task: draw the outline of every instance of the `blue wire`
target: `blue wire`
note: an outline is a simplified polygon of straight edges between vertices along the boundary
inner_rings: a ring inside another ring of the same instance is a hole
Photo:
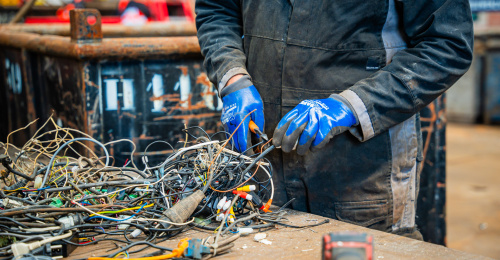
[[[147,203],[145,203],[135,212],[138,213],[144,208],[145,205],[146,207]]]
[[[239,233],[239,231],[234,232],[230,230],[228,231],[234,234],[237,233]],[[226,224],[226,227],[229,227],[228,222],[227,224],[227,220],[225,224]]]
[[[96,228],[100,228],[105,234],[107,232],[104,230],[105,229],[100,226],[96,226]]]

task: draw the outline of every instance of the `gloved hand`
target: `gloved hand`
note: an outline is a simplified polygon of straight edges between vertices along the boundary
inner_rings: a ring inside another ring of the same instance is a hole
[[[229,134],[233,133],[245,116],[255,109],[256,111],[246,118],[233,136],[232,140],[236,149],[240,152],[247,150],[250,138],[249,124],[250,120],[254,121],[260,130],[264,131],[264,123],[263,102],[260,95],[255,87],[250,80],[249,76],[245,75],[234,83],[223,88],[221,92],[221,96],[223,103],[223,107],[221,119],[225,129]]]
[[[289,152],[294,149],[297,143],[297,153],[302,156],[310,149],[314,151],[323,147],[329,142],[332,137],[345,131],[357,124],[356,116],[349,106],[347,101],[342,101],[340,96],[325,99],[313,100],[304,100],[282,118],[274,132],[273,139],[273,144],[277,147],[281,147],[282,151]]]

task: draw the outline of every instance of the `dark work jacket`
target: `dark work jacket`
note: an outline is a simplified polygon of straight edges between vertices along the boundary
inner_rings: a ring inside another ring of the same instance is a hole
[[[294,152],[287,154],[277,150],[271,153],[276,187],[275,203],[279,204],[294,197],[293,208],[388,232],[400,233],[414,228],[419,178],[419,165],[422,158],[420,124],[417,112],[444,92],[466,72],[472,60],[473,33],[470,8],[467,0],[332,0],[328,1],[310,0],[198,0],[196,4],[198,36],[210,80],[220,88],[235,74],[249,74],[261,95],[265,106],[266,133],[270,136],[281,118],[302,100],[326,98],[332,94],[340,95],[353,107],[360,124],[335,138],[320,151],[299,156]]]

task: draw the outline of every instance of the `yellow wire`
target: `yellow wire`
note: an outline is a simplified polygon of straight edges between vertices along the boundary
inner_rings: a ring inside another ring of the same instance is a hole
[[[127,258],[127,255],[123,252],[121,252],[119,253],[112,258],[116,258],[121,255],[122,255],[126,256],[124,257]]]
[[[214,231],[214,233],[217,233],[217,231],[220,227],[220,224]]]
[[[112,214],[123,212],[123,211],[139,209],[142,207],[140,206],[138,206],[136,207],[123,209],[115,211],[103,211],[98,213],[101,214],[114,213]],[[153,203],[154,204],[150,204],[143,207],[144,208],[152,207],[155,204]],[[92,217],[90,216],[95,216],[95,214],[92,214],[88,216]]]
[[[38,117],[37,119],[31,122],[25,126],[21,128],[15,130],[9,133],[6,140],[5,153],[3,154],[7,154],[8,153],[9,139],[10,136],[15,133],[22,130],[27,129],[27,128],[38,120]]]
[[[204,185],[206,185],[206,184],[205,180],[200,176],[202,175],[198,176]]]
[[[52,172],[49,178],[49,179],[52,178],[53,175],[58,172],[66,168],[69,164],[69,158],[65,156],[61,158],[66,158],[67,160],[67,162],[65,166],[61,168],[54,172]],[[56,162],[54,161],[52,166],[51,168],[51,172]],[[56,180],[52,181],[53,182]]]
[[[17,191],[17,190],[25,188],[23,189],[30,189],[28,188],[23,186],[23,187],[18,188],[13,190],[5,190],[3,191],[12,192]]]
[[[58,178],[54,179],[51,183],[55,183],[57,180],[63,176],[66,176],[68,172],[66,172],[65,174],[61,174]],[[71,172],[69,172],[69,173],[73,173]]]

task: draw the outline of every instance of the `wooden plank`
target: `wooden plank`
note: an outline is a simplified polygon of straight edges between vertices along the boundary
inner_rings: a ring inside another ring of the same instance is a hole
[[[270,231],[266,231],[267,237],[273,244],[267,245],[253,241],[254,234],[239,238],[231,252],[220,257],[224,259],[321,259],[321,239],[324,234],[331,232],[364,232],[370,234],[374,237],[375,250],[373,259],[485,259],[489,258],[464,252],[425,242],[394,235],[330,219],[330,223],[315,227],[299,229],[289,228],[278,226]],[[77,259],[108,254],[117,250],[115,243],[106,241],[95,245],[80,247],[75,250],[68,259]],[[323,221],[325,218],[319,216],[290,210],[288,216],[289,224],[298,225],[308,225]],[[192,229],[175,238],[159,244],[163,246],[175,248],[179,240],[186,237],[193,238],[205,238],[214,234],[196,229]],[[155,249],[147,249],[139,254],[131,255],[137,257],[146,253],[155,251]]]

